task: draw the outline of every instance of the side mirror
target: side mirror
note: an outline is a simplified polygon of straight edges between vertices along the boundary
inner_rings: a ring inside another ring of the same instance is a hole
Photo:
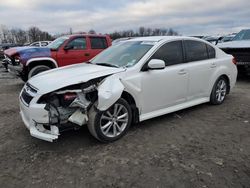
[[[64,48],[65,51],[66,49],[66,51],[74,48],[72,47],[74,46],[67,46],[67,44]]]
[[[165,67],[165,62],[163,60],[157,59],[153,59],[149,61],[148,65],[148,69],[154,70],[159,69],[164,69]]]

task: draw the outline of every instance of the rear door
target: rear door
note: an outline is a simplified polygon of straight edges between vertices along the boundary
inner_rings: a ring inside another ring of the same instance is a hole
[[[70,40],[58,50],[57,56],[57,60],[58,60],[60,66],[70,65],[73,64],[85,62],[89,60],[90,58],[89,52],[90,50],[88,47],[86,37],[77,37]],[[69,47],[69,49],[65,49],[65,47]]]
[[[196,99],[204,97],[208,97],[209,91],[209,87],[212,77],[214,70],[215,72],[216,66],[215,55],[215,51],[213,47],[205,43],[200,41],[190,40],[185,40],[184,43],[185,49],[185,53],[187,65],[187,69],[189,73],[189,79],[188,98],[186,99],[191,100]]]
[[[108,48],[108,42],[106,37],[90,36],[89,38],[91,51],[90,51],[89,55],[90,59],[91,59],[101,52],[102,51],[107,48]]]

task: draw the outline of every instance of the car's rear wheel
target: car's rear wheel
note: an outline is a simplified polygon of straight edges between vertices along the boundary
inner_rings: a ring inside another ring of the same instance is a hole
[[[218,105],[223,103],[225,99],[228,92],[228,87],[229,89],[228,84],[229,84],[226,78],[224,77],[220,77],[215,83],[213,87],[213,88],[210,98],[210,103],[213,104]]]
[[[50,67],[43,65],[39,65],[34,67],[29,71],[28,75],[28,79],[29,79],[34,76],[40,73],[51,69]]]
[[[94,107],[93,106],[89,112],[89,118],[88,127],[90,132],[94,137],[103,142],[111,142],[116,140],[120,138],[125,135],[127,131],[130,126],[132,118],[132,114],[131,109],[127,101],[121,98],[113,105],[108,109],[105,111],[99,111]]]

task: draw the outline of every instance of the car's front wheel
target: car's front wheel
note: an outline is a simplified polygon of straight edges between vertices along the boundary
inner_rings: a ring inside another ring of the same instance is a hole
[[[215,104],[216,105],[221,104],[223,103],[228,92],[228,87],[229,89],[228,84],[229,84],[226,78],[224,77],[220,77],[215,83],[213,87],[213,88],[210,98],[210,102],[211,104]]]
[[[132,118],[132,114],[131,109],[129,105],[126,100],[125,100],[121,98],[119,100],[108,109],[105,111],[98,111],[94,106],[90,109],[89,114],[89,118],[88,127],[90,132],[94,137],[103,142],[111,142],[116,140],[120,138],[125,135],[127,131],[130,126]]]

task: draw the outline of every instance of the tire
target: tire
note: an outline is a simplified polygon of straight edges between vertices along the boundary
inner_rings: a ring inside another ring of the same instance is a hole
[[[131,124],[132,118],[132,112],[130,107],[126,100],[125,100],[121,98],[119,100],[108,109],[105,111],[98,111],[94,106],[90,109],[89,113],[89,117],[88,128],[91,134],[97,139],[102,142],[112,142],[119,139],[120,138],[125,135],[129,128]],[[117,113],[114,112],[116,111]]]
[[[219,105],[223,103],[226,97],[226,96],[228,93],[229,84],[226,78],[224,77],[219,77],[215,83],[212,90],[210,98],[210,103],[214,105]]]
[[[27,75],[20,75],[20,77],[23,82],[27,82],[28,78],[27,79]]]
[[[43,65],[39,65],[34,67],[29,71],[28,75],[28,79],[29,79],[34,76],[40,73],[51,69],[50,67]]]

